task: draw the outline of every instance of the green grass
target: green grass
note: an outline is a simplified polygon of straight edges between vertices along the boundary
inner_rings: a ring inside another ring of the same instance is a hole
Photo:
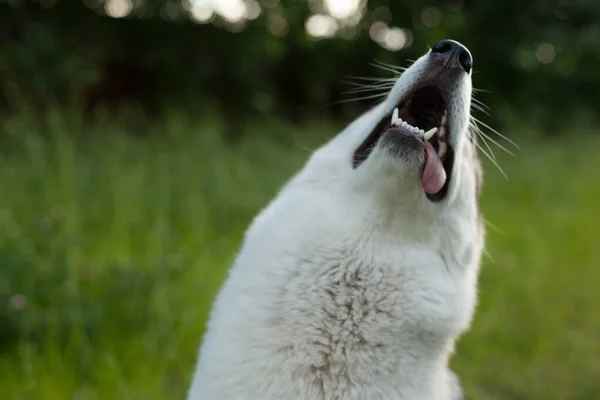
[[[305,161],[309,151],[334,130],[325,124],[311,124],[310,131],[278,125],[253,128],[243,140],[231,144],[219,134],[218,125],[173,115],[153,126],[121,118],[87,126],[80,120],[55,114],[43,120],[17,117],[3,121],[0,155],[0,386],[3,399],[83,400],[104,399],[182,399],[190,379],[205,319],[246,227],[255,212],[271,198],[282,183]],[[501,233],[488,229],[487,252],[480,283],[480,305],[471,331],[461,339],[452,363],[473,399],[499,400],[540,399],[600,399],[600,290],[600,250],[596,232],[600,216],[600,187],[594,176],[600,168],[600,139],[585,135],[560,141],[524,141],[517,158],[497,155],[511,180],[507,181],[488,164],[483,204],[484,215]]]

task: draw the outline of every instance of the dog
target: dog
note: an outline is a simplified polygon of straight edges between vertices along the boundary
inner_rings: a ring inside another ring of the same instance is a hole
[[[477,278],[484,240],[484,229],[478,206],[483,177],[474,138],[469,129],[472,88],[472,57],[467,48],[454,40],[439,41],[399,77],[383,102],[371,109],[311,155],[304,167],[282,188],[274,200],[256,216],[245,236],[241,249],[214,304],[200,350],[193,380],[188,392],[188,400],[301,400],[458,400],[463,396],[458,379],[447,366],[457,339],[469,327],[475,307]]]

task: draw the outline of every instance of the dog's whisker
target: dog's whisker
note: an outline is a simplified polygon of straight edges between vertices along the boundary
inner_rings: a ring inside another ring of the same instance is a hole
[[[375,64],[376,63],[371,63],[370,65],[383,70],[394,73],[395,74],[398,76],[400,76],[403,70],[400,70],[393,68],[381,65]]]
[[[505,235],[505,232],[503,231],[488,220],[484,218],[483,219],[484,223],[490,228],[497,233],[501,235]]]
[[[343,81],[340,82],[342,83],[354,86],[356,88],[379,88],[384,87],[391,88],[395,84],[395,80],[393,81],[385,81],[377,83],[372,83],[368,84],[343,80]]]
[[[478,127],[476,127],[476,131],[480,138],[481,137],[485,142],[485,138],[492,142],[494,144],[502,150],[506,152],[508,154],[514,157],[515,157],[515,154],[509,150],[490,136],[485,133]]]
[[[385,93],[380,93],[372,95],[361,97],[348,99],[340,100],[330,103],[331,104],[347,103],[354,102],[359,102],[361,101],[374,99],[381,98],[387,96],[387,92],[383,92]]]
[[[470,126],[473,131],[477,136],[485,145],[494,159],[496,161],[496,157],[488,142],[487,141],[485,136],[482,136],[480,128],[473,122],[472,123],[471,121]]]
[[[514,146],[516,149],[520,149],[518,145],[513,141],[507,137],[483,122],[472,116],[471,118],[479,125],[481,125],[488,129],[492,132],[494,133]]]
[[[471,106],[475,109],[483,113],[488,116],[490,116],[490,113],[484,108],[478,104],[474,103],[472,103]]]
[[[379,87],[391,85],[393,83],[389,82],[371,83],[369,84],[357,82],[350,81],[346,80],[342,80],[341,83],[345,84],[350,85],[357,88],[366,88]]]
[[[483,254],[489,258],[492,263],[496,264],[496,261],[495,260],[491,255],[486,249],[483,249]]]
[[[297,143],[292,144],[296,147],[305,151],[312,154],[316,149],[312,148],[309,147],[301,143]]]
[[[474,97],[472,97],[472,101],[489,110],[490,107],[488,106],[480,100]]]
[[[384,87],[371,87],[355,88],[342,92],[342,94],[352,94],[356,93],[373,92],[389,92],[389,90],[393,87],[386,86],[382,86]]]
[[[396,83],[396,79],[391,79],[368,81],[356,81],[345,79],[347,80],[341,80],[342,83],[351,84],[351,85],[360,86],[371,86],[388,85]]]
[[[395,71],[400,72],[402,72],[409,68],[405,67],[403,67],[387,63],[379,61],[380,60],[374,60],[374,63],[378,65],[375,66],[380,66],[395,70]]]
[[[492,157],[496,160],[496,157],[493,151],[486,140],[485,141],[485,137],[482,137],[478,129],[475,125],[471,124],[471,129],[474,131],[478,138],[480,138],[485,145],[489,151]]]
[[[362,89],[352,90],[341,92],[342,95],[353,95],[368,94],[370,93],[375,94],[386,95],[389,93],[389,89],[381,88],[383,89]]]
[[[477,147],[492,163],[507,180],[509,179],[508,176],[500,166],[496,160],[489,154],[486,152],[484,148],[480,146],[476,141],[475,143]]]
[[[347,75],[346,79],[350,80],[373,82],[377,83],[382,82],[394,82],[398,79],[394,77],[391,78],[373,77],[348,76]]]
[[[359,91],[359,92],[366,91],[381,91],[385,90],[389,91],[394,87],[390,85],[381,85],[377,86],[377,85],[372,86],[364,85],[362,86],[355,86],[350,88],[345,91],[345,93],[349,93]]]
[[[396,81],[396,78],[390,79],[385,78],[383,79],[357,77],[353,79],[358,79],[363,80],[371,83],[356,82],[349,80],[343,80],[340,82],[350,85],[354,87],[342,93],[345,94],[350,94],[368,92],[386,92],[392,89]]]

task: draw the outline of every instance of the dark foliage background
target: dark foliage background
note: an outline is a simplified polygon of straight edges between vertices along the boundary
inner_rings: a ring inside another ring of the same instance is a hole
[[[405,66],[408,59],[414,59],[441,38],[453,38],[466,44],[475,56],[475,86],[486,91],[478,97],[491,107],[493,122],[501,125],[515,118],[541,125],[546,133],[566,133],[574,119],[589,118],[600,103],[600,7],[596,0],[468,1],[456,0],[439,2],[398,0],[369,0],[361,23],[351,39],[338,37],[316,41],[306,34],[304,22],[311,12],[308,1],[286,0],[267,2],[258,18],[235,26],[216,16],[210,23],[195,23],[187,10],[190,4],[159,0],[136,0],[132,12],[122,19],[108,18],[102,0],[5,0],[0,2],[0,93],[3,109],[26,103],[41,107],[57,101],[91,109],[99,105],[113,106],[126,102],[135,102],[154,112],[166,103],[202,112],[217,111],[226,116],[245,114],[256,116],[276,114],[299,121],[308,115],[319,116],[338,115],[356,104],[334,103],[349,98],[341,93],[350,87],[341,83],[346,76],[391,76],[369,64],[374,60]],[[387,51],[369,38],[369,27],[378,20],[412,31],[413,44],[397,52]],[[279,37],[269,32],[268,25],[273,16],[283,17],[287,23],[284,34]],[[442,19],[425,27],[422,12],[429,7],[435,7]],[[543,44],[550,45],[550,59],[542,62],[535,55]]]

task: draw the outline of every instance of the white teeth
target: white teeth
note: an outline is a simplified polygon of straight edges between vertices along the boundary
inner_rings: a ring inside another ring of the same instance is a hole
[[[392,122],[391,120],[392,125],[395,125],[399,119],[399,112],[398,108],[396,108],[393,113],[392,118]]]
[[[428,131],[423,133],[422,135],[424,140],[427,141],[429,141],[437,131],[439,129],[437,128],[433,128]],[[422,130],[421,131],[422,133]]]
[[[397,108],[392,112],[391,123],[392,126],[398,126],[407,129],[423,138],[424,141],[429,141],[438,131],[440,136],[445,133],[445,124],[447,119],[446,114],[447,113],[445,110],[439,130],[438,128],[433,128],[426,132],[422,129],[411,125],[405,121],[402,120],[399,115],[399,109]]]

